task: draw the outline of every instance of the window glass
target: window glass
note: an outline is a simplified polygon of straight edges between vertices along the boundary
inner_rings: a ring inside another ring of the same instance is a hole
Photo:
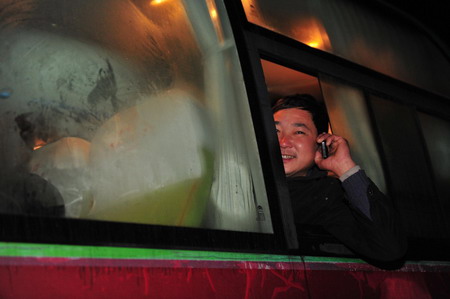
[[[402,18],[389,11],[356,1],[322,0],[304,0],[300,1],[284,0],[275,1],[267,0],[242,0],[248,21],[294,39],[312,47],[335,54],[349,60],[414,85],[446,95],[450,95],[450,87],[446,81],[450,76],[450,61],[422,32],[416,25],[409,24]]]
[[[440,197],[440,203],[446,215],[450,214],[450,165],[450,122],[439,118],[429,114],[420,112],[418,113],[423,134],[431,162],[435,182],[439,197]],[[450,231],[448,217],[447,220],[447,231]]]
[[[338,82],[327,76],[320,76],[321,86],[330,119],[332,129],[334,133],[347,139],[352,152],[352,156],[357,164],[361,166],[382,192],[387,193],[385,180],[380,157],[377,148],[365,100],[364,93],[358,89]]]
[[[415,112],[411,107],[371,95],[370,102],[386,161],[386,165],[389,173],[390,189],[402,217],[402,221],[410,237],[435,238],[443,237],[447,233],[442,229],[445,222],[433,184],[432,177],[426,158],[426,153],[417,123]]]
[[[176,0],[156,1],[98,0],[86,1],[32,0],[32,1],[0,1],[0,56],[2,60],[0,67],[0,177],[0,212],[5,213],[60,216],[75,218],[262,232],[272,233],[271,220],[247,98],[244,90],[236,51],[221,1],[184,1]]]

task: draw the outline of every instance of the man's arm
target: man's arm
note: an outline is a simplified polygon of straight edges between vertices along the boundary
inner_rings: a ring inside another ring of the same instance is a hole
[[[324,159],[320,152],[316,152],[315,161],[319,168],[333,172],[341,179],[343,188],[351,207],[350,212],[353,216],[345,216],[347,212],[334,210],[329,212],[335,220],[328,223],[327,230],[342,240],[344,244],[365,255],[380,260],[388,260],[394,258],[400,258],[406,250],[406,238],[402,232],[399,217],[390,199],[382,193],[356,164],[352,159],[347,141],[339,136],[322,133],[317,138],[318,143],[325,141],[329,149],[329,157]],[[342,226],[343,222],[348,224]]]
[[[370,181],[363,170],[358,166],[355,166],[339,177],[348,199],[351,205],[357,208],[367,217],[372,220],[370,212],[370,205],[367,193],[370,183]]]

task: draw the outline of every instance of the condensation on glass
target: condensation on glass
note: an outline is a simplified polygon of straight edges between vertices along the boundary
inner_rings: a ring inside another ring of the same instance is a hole
[[[450,76],[450,62],[428,37],[424,35],[420,29],[406,22],[399,17],[388,18],[395,13],[373,7],[369,9],[357,1],[321,0],[280,0],[276,1],[268,0],[242,0],[248,21],[299,41],[309,46],[329,52],[400,80],[450,97],[450,86],[447,81]]]
[[[33,215],[48,215],[75,218],[247,231],[272,232],[271,219],[248,105],[234,43],[228,21],[225,17],[223,3],[210,0],[200,1],[163,0],[157,1],[100,0],[84,1],[37,0],[33,1],[1,0],[0,5],[0,179],[0,212]]]

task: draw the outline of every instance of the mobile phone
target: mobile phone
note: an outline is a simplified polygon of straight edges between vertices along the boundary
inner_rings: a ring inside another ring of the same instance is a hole
[[[321,144],[321,151],[323,159],[327,159],[329,157],[328,148],[326,144],[326,141],[322,141]]]

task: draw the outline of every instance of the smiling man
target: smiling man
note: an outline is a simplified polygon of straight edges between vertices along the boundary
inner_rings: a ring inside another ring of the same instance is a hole
[[[299,231],[304,225],[316,225],[322,227],[338,239],[349,248],[367,259],[379,261],[392,261],[400,259],[404,255],[406,248],[406,242],[400,228],[399,218],[390,200],[382,194],[365,173],[352,159],[347,141],[342,137],[325,133],[328,129],[328,117],[323,106],[315,100],[312,96],[303,94],[289,96],[279,99],[273,107],[274,118],[285,172],[292,203],[296,226]],[[320,150],[320,143],[324,141],[328,149],[328,157],[324,158]]]

